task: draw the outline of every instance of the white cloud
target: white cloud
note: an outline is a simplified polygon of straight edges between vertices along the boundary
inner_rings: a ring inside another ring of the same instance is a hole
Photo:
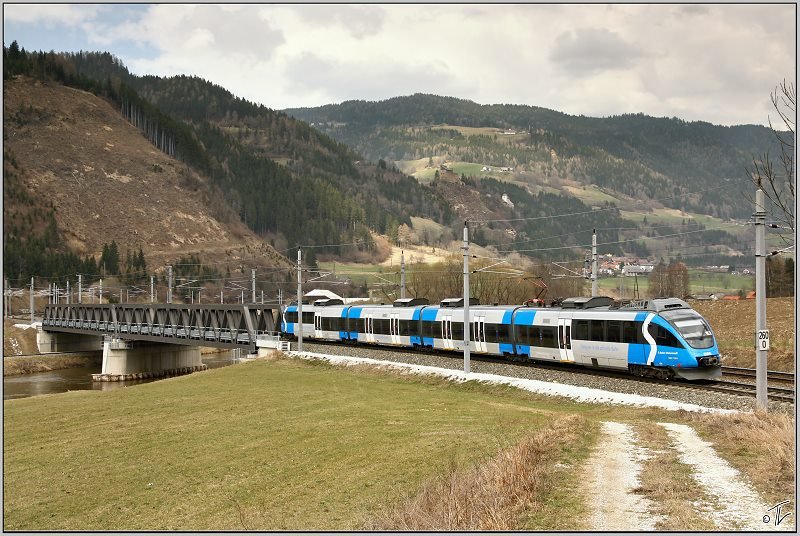
[[[84,27],[90,41],[104,47],[124,39],[151,49],[148,58],[121,57],[136,74],[196,74],[230,89],[234,94],[277,108],[318,105],[350,99],[381,99],[417,92],[450,95],[483,103],[531,104],[576,114],[605,115],[639,111],[656,116],[673,116],[726,124],[765,122],[770,107],[769,92],[784,78],[794,79],[796,22],[793,5],[463,5],[265,5],[153,4],[139,18],[109,23],[91,6],[56,5],[53,10],[6,4],[6,17],[29,21],[63,20]]]
[[[70,25],[75,25],[94,18],[98,12],[102,10],[101,6],[95,5],[44,4],[40,3],[30,4],[22,4],[4,3],[3,8],[4,20],[31,24],[35,23],[52,24],[56,23]]]

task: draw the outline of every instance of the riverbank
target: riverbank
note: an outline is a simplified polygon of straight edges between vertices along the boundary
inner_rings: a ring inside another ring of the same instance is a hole
[[[39,354],[36,338],[37,329],[28,322],[15,319],[4,319],[3,324],[3,356],[7,356]]]
[[[70,368],[85,367],[102,364],[102,352],[88,352],[85,354],[59,354],[51,355],[43,354],[31,356],[4,356],[3,361],[3,377],[35,373],[46,372]]]

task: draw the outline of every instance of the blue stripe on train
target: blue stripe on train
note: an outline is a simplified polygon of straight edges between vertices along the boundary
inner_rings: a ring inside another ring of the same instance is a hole
[[[422,338],[419,336],[410,336],[410,343],[413,345],[419,345],[423,344]],[[419,321],[420,317],[421,309],[416,307],[413,312],[411,321]]]
[[[436,309],[429,309],[425,308],[427,309],[422,310],[422,320],[425,321],[434,321],[436,320],[436,316],[439,310],[438,308]]]
[[[641,344],[628,344],[628,349],[627,360],[629,364],[635,364],[646,365],[647,357],[649,350],[649,345]]]
[[[517,310],[516,314],[514,317],[514,325],[533,325],[534,319],[536,314],[536,310]],[[504,319],[505,321],[505,314]]]

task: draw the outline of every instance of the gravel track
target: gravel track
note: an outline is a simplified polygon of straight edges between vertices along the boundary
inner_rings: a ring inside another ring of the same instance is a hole
[[[589,488],[588,498],[592,507],[591,528],[596,531],[654,531],[661,518],[648,513],[653,509],[652,502],[635,491],[641,486],[640,476],[643,461],[647,460],[650,456],[646,448],[640,446],[637,436],[630,425],[616,422],[602,422],[602,437],[586,465],[589,470],[588,484]]]
[[[476,372],[565,384],[592,388],[621,393],[655,397],[707,407],[743,411],[753,411],[755,403],[755,398],[699,390],[679,384],[659,384],[642,382],[635,379],[624,379],[592,374],[587,371],[575,370],[566,367],[562,370],[545,367],[525,366],[499,361],[477,360],[477,356],[473,356],[470,367],[472,372]],[[441,355],[407,352],[400,352],[389,349],[361,346],[329,345],[304,341],[304,350],[314,352],[398,362],[459,370],[463,370],[463,360],[457,355]],[[771,410],[794,414],[793,404],[783,402],[770,401]],[[296,350],[296,343],[292,342],[292,350]]]

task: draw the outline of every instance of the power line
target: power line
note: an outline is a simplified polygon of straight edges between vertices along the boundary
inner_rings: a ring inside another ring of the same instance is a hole
[[[560,214],[548,216],[543,216],[524,218],[505,219],[483,220],[468,220],[468,223],[478,224],[491,223],[506,223],[522,221],[535,221],[545,219],[549,219],[583,215],[608,211],[613,210],[623,210],[626,205],[620,206],[614,205],[614,206],[586,211],[564,214]],[[666,201],[716,190],[727,187],[729,185],[722,185],[699,191],[689,192],[670,197],[652,200],[662,203]],[[721,179],[728,182],[731,179]]]

